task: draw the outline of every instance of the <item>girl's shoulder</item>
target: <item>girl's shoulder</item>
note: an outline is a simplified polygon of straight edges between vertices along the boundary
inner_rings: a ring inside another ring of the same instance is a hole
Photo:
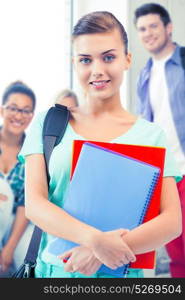
[[[163,131],[163,130],[159,125],[154,122],[151,122],[141,117],[138,117],[137,122],[140,129],[141,127],[144,131],[149,132],[151,132],[152,134],[152,132],[161,134]]]
[[[164,145],[166,140],[165,134],[163,130],[156,124],[148,121],[143,118],[139,117],[138,117],[136,121],[129,131],[127,133],[125,136],[123,136],[125,142],[125,138],[127,143],[144,145],[157,146]]]

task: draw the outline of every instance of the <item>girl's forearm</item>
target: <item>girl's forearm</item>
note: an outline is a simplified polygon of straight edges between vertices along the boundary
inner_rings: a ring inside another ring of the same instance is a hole
[[[15,218],[13,225],[11,234],[9,239],[7,243],[7,245],[14,249],[15,249],[20,239],[26,228],[28,223],[28,219],[25,216],[25,208],[22,206],[21,206],[17,208],[17,210]]]
[[[43,155],[39,154],[34,154],[36,155],[31,155],[26,158],[25,171],[25,192],[26,206],[25,204],[27,218],[29,219],[44,231],[55,236],[70,240],[79,244],[87,246],[91,245],[91,239],[94,235],[100,233],[99,231],[94,228],[79,221],[68,214],[62,209],[48,200],[48,187],[46,174],[45,169],[45,163]],[[39,168],[40,172],[37,172]]]
[[[181,221],[180,223],[181,218],[179,216],[179,221],[171,216],[165,213],[163,213],[151,220],[143,224],[129,232],[123,236],[123,240],[125,241],[135,254],[139,254],[144,253],[155,250],[159,247],[164,245],[177,237],[181,234]]]
[[[145,253],[150,251],[155,250],[160,247],[174,239],[180,235],[182,230],[182,217],[179,198],[178,193],[174,179],[171,177],[164,177],[163,180],[161,195],[161,201],[160,214],[156,217],[149,221],[136,228],[123,237],[125,241],[135,254]]]
[[[83,245],[89,247],[93,240],[94,236],[100,234],[101,232],[95,228],[81,222],[67,213],[61,208],[50,202],[43,197],[38,197],[40,198],[35,199],[36,203],[31,202],[31,204],[26,204],[26,216],[34,223],[44,231],[55,236],[70,240],[78,244]]]

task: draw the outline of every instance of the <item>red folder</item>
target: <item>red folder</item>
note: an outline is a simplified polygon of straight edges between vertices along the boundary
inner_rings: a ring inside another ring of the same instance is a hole
[[[136,145],[122,144],[99,142],[89,141],[88,142],[101,146],[110,150],[112,150],[142,161],[151,164],[151,165],[159,167],[161,170],[160,176],[148,208],[147,212],[145,216],[144,221],[145,222],[150,220],[159,214],[160,208],[160,199],[161,193],[162,181],[164,166],[165,152],[165,148],[158,147],[144,146]],[[136,255],[136,262],[130,264],[130,268],[136,268],[151,269],[155,267],[155,250],[147,253]],[[75,140],[73,146],[73,153],[71,171],[71,178],[72,178],[78,159],[83,143],[88,141],[82,140]],[[133,187],[134,189],[134,184]]]

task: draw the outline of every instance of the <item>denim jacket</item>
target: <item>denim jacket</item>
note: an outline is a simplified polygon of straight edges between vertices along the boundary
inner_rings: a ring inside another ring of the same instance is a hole
[[[172,113],[174,123],[181,146],[184,153],[185,153],[185,72],[182,67],[180,53],[180,47],[177,45],[175,50],[173,54],[170,58],[165,65],[165,70],[166,78],[168,89],[170,106]],[[151,71],[152,63],[152,59],[150,58],[147,63],[145,67],[141,70],[137,84],[137,95],[138,97],[137,102],[137,106],[138,112],[145,118],[150,121],[153,121],[153,114],[150,102],[149,89],[149,83]]]

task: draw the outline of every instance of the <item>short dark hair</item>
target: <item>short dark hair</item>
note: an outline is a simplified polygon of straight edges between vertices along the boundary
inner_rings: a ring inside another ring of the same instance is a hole
[[[168,23],[172,22],[169,14],[167,10],[162,6],[156,3],[148,3],[139,7],[135,10],[134,23],[136,24],[139,17],[144,16],[150,14],[155,14],[159,15],[165,27]]]
[[[121,37],[124,43],[125,48],[125,52],[127,55],[128,49],[128,41],[127,34],[125,30],[123,25],[121,23],[112,13],[105,11],[97,11],[85,15],[79,19],[77,23],[74,27],[72,32],[72,36],[73,40],[79,35],[88,34],[98,33],[109,32],[113,31],[116,28],[120,31]]]
[[[36,103],[36,98],[35,94],[31,88],[26,85],[26,84],[21,81],[16,81],[12,83],[6,88],[2,97],[2,102],[3,106],[8,100],[8,98],[11,94],[18,93],[24,94],[30,97],[32,101],[33,106],[33,110],[35,109]]]

